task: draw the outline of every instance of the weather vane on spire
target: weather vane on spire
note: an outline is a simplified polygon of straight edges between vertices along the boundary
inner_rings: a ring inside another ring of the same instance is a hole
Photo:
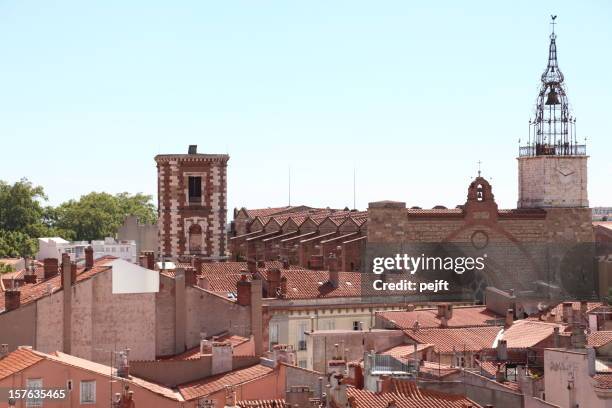
[[[555,21],[557,17],[557,15],[551,15],[551,23],[550,23],[552,26],[552,35],[554,35],[554,31],[556,22]]]
[[[477,162],[478,166],[478,177],[481,177],[481,163],[482,163],[480,160]]]

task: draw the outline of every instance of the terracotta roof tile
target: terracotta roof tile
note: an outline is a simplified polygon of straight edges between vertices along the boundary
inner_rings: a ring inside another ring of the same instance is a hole
[[[592,377],[596,382],[596,386],[597,388],[608,389],[612,389],[612,373],[599,373]]]
[[[35,353],[30,349],[25,348],[20,348],[0,359],[0,380],[1,380],[7,377],[33,365],[44,359],[42,357]]]
[[[386,408],[393,405],[399,408],[465,408],[467,407],[480,408],[482,407],[464,396],[447,394],[440,392],[422,389],[417,388],[413,381],[405,381],[393,380],[394,391],[387,393],[376,393],[351,387],[347,387],[347,392],[349,399],[349,405],[353,408]]]
[[[22,306],[33,302],[43,297],[61,290],[61,273],[52,278],[32,284],[25,284],[19,287],[21,294],[20,302]],[[117,258],[110,256],[105,256],[95,260],[93,268],[87,270],[83,267],[78,268],[76,282],[79,282],[87,279],[97,274],[111,269],[110,263]],[[5,307],[5,301],[4,296],[0,296],[0,311],[3,311]]]
[[[598,332],[593,332],[587,335],[587,344],[594,347],[600,347],[609,343],[612,339],[612,331],[596,331]]]
[[[550,323],[526,320],[517,320],[507,329],[505,329],[501,338],[507,341],[507,347],[515,349],[533,347],[553,334],[555,327],[559,327],[561,332],[563,330],[563,326],[555,323]]]
[[[190,400],[201,397],[205,397],[217,391],[222,390],[227,386],[233,386],[260,378],[272,374],[274,370],[261,364],[257,364],[249,367],[235,370],[225,373],[208,377],[207,378],[178,386],[179,391],[186,400]]]
[[[288,405],[286,404],[284,399],[276,399],[272,400],[248,400],[238,401],[236,404],[237,407],[242,408],[288,408]]]
[[[454,351],[459,352],[464,351],[478,351],[492,347],[493,343],[501,329],[501,327],[491,326],[485,327],[449,328],[444,329],[440,328],[434,329],[405,330],[404,333],[411,338],[420,343],[427,344],[434,344],[434,349],[436,352],[449,353]]]
[[[427,309],[416,309],[413,311],[393,311],[377,312],[376,315],[397,327],[401,329],[406,329],[413,328],[417,320],[420,328],[435,328],[440,327],[440,320],[437,315],[437,308],[429,308]],[[489,326],[494,324],[503,325],[503,317],[498,315],[482,306],[467,306],[463,307],[453,307],[452,316],[448,321],[448,327],[466,327]]]
[[[363,296],[361,284],[362,274],[357,272],[339,272],[339,287],[333,287],[328,281],[329,271],[308,270],[293,265],[288,269],[284,269],[279,261],[266,262],[266,268],[258,268],[259,274],[266,280],[270,269],[277,268],[281,271],[281,276],[287,278],[287,299],[309,299],[325,297],[356,297]],[[223,295],[236,292],[236,284],[241,278],[241,271],[247,268],[246,262],[222,262],[218,263],[203,263],[201,277],[205,278],[208,284],[208,289]]]

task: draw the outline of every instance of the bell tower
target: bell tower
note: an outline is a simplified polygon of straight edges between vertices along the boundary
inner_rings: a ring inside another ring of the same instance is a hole
[[[587,158],[585,144],[578,144],[576,134],[576,119],[571,114],[564,84],[564,77],[558,66],[556,38],[554,28],[556,16],[551,16],[552,31],[550,39],[547,67],[541,77],[541,87],[536,101],[535,116],[529,122],[529,137],[526,145],[519,147],[518,167],[519,179],[519,191],[518,208],[565,208],[588,207],[587,184]]]

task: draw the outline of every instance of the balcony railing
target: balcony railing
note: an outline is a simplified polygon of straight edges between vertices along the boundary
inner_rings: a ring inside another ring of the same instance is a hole
[[[558,156],[582,156],[586,155],[586,145],[569,144],[567,145],[531,145],[519,147],[519,157],[555,155]]]

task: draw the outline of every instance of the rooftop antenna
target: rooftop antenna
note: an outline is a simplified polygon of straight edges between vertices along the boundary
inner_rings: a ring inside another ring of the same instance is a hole
[[[288,205],[290,208],[291,204],[291,168],[289,165],[288,170]]]

